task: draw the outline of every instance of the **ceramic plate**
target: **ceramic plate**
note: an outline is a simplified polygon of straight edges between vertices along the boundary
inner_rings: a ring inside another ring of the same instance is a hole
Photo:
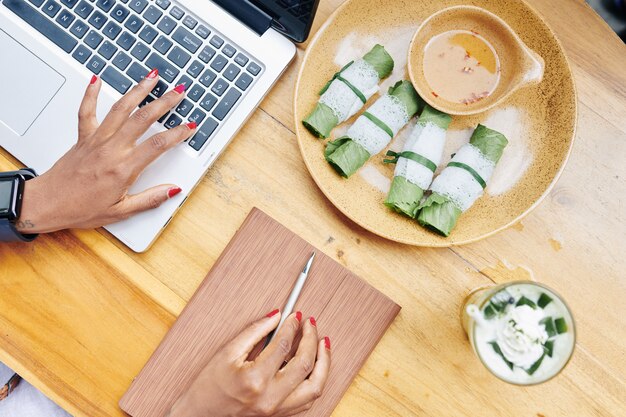
[[[469,243],[487,237],[517,222],[537,205],[556,182],[564,167],[572,146],[576,123],[576,96],[571,71],[562,48],[555,36],[538,14],[523,1],[503,1],[473,0],[472,5],[485,8],[504,19],[528,46],[545,59],[545,73],[542,83],[517,91],[501,105],[485,113],[473,116],[454,117],[447,134],[447,146],[441,166],[445,166],[451,154],[468,141],[474,127],[480,123],[504,133],[510,140],[484,194],[459,220],[451,235],[445,238],[423,228],[415,221],[391,211],[383,204],[395,167],[382,164],[384,152],[371,158],[367,165],[348,179],[341,178],[324,159],[323,152],[326,142],[343,134],[360,113],[335,129],[328,140],[317,139],[306,130],[300,122],[315,106],[320,88],[346,63],[361,56],[377,43],[384,45],[395,61],[394,72],[381,84],[380,93],[400,79],[408,79],[406,68],[408,47],[415,31],[424,19],[443,8],[467,3],[451,0],[432,1],[428,0],[348,0],[337,9],[312,40],[306,52],[297,80],[294,103],[297,139],[306,165],[315,182],[330,201],[349,218],[371,232],[394,241],[420,246],[449,246]],[[399,151],[415,123],[415,119],[394,138],[389,148]],[[364,107],[371,105],[378,96],[374,95]]]

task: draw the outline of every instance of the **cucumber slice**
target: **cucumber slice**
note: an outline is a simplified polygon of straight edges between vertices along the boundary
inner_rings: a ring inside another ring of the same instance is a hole
[[[514,364],[507,359],[504,355],[496,341],[491,341],[493,342],[489,342],[489,343],[497,354],[502,357],[502,358],[510,369],[513,370]]]
[[[548,337],[552,337],[556,335],[557,331],[553,320],[552,317],[546,317],[539,322],[539,323],[544,325],[546,331],[548,335]]]
[[[497,312],[491,303],[487,305],[484,310],[484,315],[485,319],[489,319],[488,320],[494,317],[497,313]]]
[[[534,309],[536,309],[537,305],[531,300],[524,296],[523,296],[517,301],[516,306],[527,305]]]
[[[543,360],[546,355],[546,353],[544,353],[531,367],[525,370],[529,375],[533,375],[534,374],[541,364]]]
[[[557,334],[561,334],[567,332],[568,330],[567,324],[564,318],[561,317],[556,319],[555,318],[554,322]]]
[[[544,308],[552,301],[552,298],[547,295],[548,294],[542,293],[541,294],[537,303],[538,306],[543,309]]]
[[[552,340],[548,340],[544,345],[544,350],[546,354],[550,357],[552,357],[553,353],[554,345],[554,341]]]

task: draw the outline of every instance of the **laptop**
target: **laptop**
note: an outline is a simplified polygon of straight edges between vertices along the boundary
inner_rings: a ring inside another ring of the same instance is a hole
[[[0,145],[23,163],[41,174],[50,168],[75,142],[77,137],[77,110],[92,73],[104,80],[98,107],[98,119],[102,120],[114,102],[147,74],[151,68],[159,68],[160,82],[142,104],[150,102],[178,84],[185,83],[187,96],[180,104],[151,127],[142,140],[161,130],[192,121],[197,122],[198,130],[194,136],[162,156],[147,168],[129,191],[135,193],[163,183],[178,184],[184,191],[156,209],[104,227],[133,251],[142,252],[150,247],[210,167],[281,75],[295,55],[295,42],[302,42],[308,36],[319,0],[0,0]]]

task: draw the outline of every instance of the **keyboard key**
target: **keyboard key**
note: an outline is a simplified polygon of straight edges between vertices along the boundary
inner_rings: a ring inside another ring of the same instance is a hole
[[[243,91],[245,91],[249,86],[252,83],[253,79],[249,74],[245,73],[243,73],[236,82],[235,85]]]
[[[137,15],[131,15],[133,16],[129,17],[124,26],[133,33],[137,33],[144,23]]]
[[[165,10],[170,6],[171,2],[170,0],[156,0],[156,4],[162,9]]]
[[[102,74],[101,76],[102,80],[109,84],[121,94],[125,94],[132,85],[131,81],[112,66],[108,66]]]
[[[202,75],[199,80],[204,86],[209,87],[216,77],[216,74],[211,71],[212,70],[207,69]]]
[[[242,95],[243,94],[234,88],[230,88],[226,95],[225,95],[212,113],[219,121],[223,120]]]
[[[198,85],[199,84],[194,84],[190,90],[189,88],[189,90],[186,97],[190,99],[195,102],[198,102],[202,96],[205,92],[205,89]]]
[[[196,60],[194,60],[190,65],[187,70],[187,74],[191,75],[194,78],[198,77],[199,74],[203,71],[205,67],[200,61]]]
[[[108,41],[105,41],[102,45],[98,50],[98,53],[106,59],[111,59],[115,53],[118,49],[115,45]]]
[[[240,72],[240,68],[234,64],[231,63],[226,69],[223,74],[225,78],[229,81],[233,81],[237,76]]]
[[[121,51],[115,56],[115,57],[112,62],[116,67],[123,71],[128,67],[132,60],[130,56],[129,56],[125,53]]]
[[[162,117],[158,119],[159,124],[160,123],[164,123],[164,122],[169,115],[169,112],[166,112]]]
[[[75,18],[75,16],[68,11],[66,10],[62,10],[60,14],[58,16],[55,21],[65,28],[68,28]]]
[[[115,3],[115,0],[97,0],[96,5],[98,7],[105,12],[109,12]]]
[[[129,7],[134,11],[140,14],[142,13],[148,4],[148,0],[131,0],[129,3]]]
[[[233,57],[236,52],[236,50],[232,45],[228,44],[227,44],[223,47],[222,51],[225,55],[229,57]]]
[[[167,129],[170,129],[176,127],[181,124],[182,120],[181,118],[174,114],[171,114],[169,118],[167,120],[164,125]]]
[[[126,73],[126,74],[136,82],[139,83],[149,72],[149,70],[143,66],[135,62],[132,63],[132,64]]]
[[[90,50],[87,47],[83,45],[79,45],[76,49],[72,55],[72,57],[76,59],[79,63],[84,64],[91,55],[92,54]]]
[[[176,85],[185,85],[185,88],[188,89],[191,85],[193,81],[192,80],[192,79],[185,75],[182,75],[176,83]]]
[[[139,38],[145,41],[145,42],[149,44],[153,42],[156,37],[158,33],[156,29],[148,25],[145,25],[139,34]]]
[[[159,36],[159,37],[155,43],[154,46],[155,49],[162,54],[166,54],[173,44],[173,42],[163,36]]]
[[[82,0],[78,5],[75,10],[75,13],[79,16],[84,19],[86,19],[91,12],[93,11],[93,7],[89,3],[84,0]]]
[[[193,17],[188,15],[183,20],[183,25],[184,25],[190,29],[193,30],[196,26],[198,23],[198,21],[194,18]]]
[[[89,69],[95,74],[98,75],[102,70],[106,64],[104,60],[100,57],[96,55],[94,55],[89,61],[86,66]]]
[[[123,49],[127,51],[133,46],[136,41],[136,39],[130,34],[128,32],[124,31],[120,37],[118,39],[116,43]]]
[[[241,53],[239,53],[234,59],[234,60],[239,66],[244,67],[249,60],[249,58]]]
[[[162,15],[163,13],[162,11],[158,9],[154,6],[150,6],[147,10],[143,15],[143,16],[146,20],[152,24],[155,24]]]
[[[218,54],[209,66],[219,73],[226,65],[228,62],[227,58],[220,54]]]
[[[210,30],[203,25],[201,25],[196,29],[195,33],[202,38],[205,39],[208,37],[211,32]]]
[[[216,51],[212,48],[208,46],[206,46],[200,53],[198,56],[199,59],[206,63],[208,63],[213,56],[215,55]]]
[[[179,70],[170,63],[156,53],[152,53],[146,62],[146,65],[150,68],[156,68],[159,70],[159,74],[162,78],[171,83],[179,74]]]
[[[65,32],[55,24],[46,18],[38,11],[26,3],[26,0],[5,0],[1,3],[44,36],[61,48],[67,53],[71,52],[78,43],[77,40]]]
[[[52,18],[54,18],[60,10],[62,6],[58,3],[52,0],[48,0],[45,5],[44,4],[43,11],[44,13]],[[19,3],[23,3],[25,2],[21,2]]]
[[[89,28],[87,24],[80,20],[76,20],[72,26],[70,30],[71,33],[78,38],[81,39],[86,35]]]
[[[149,95],[145,97],[139,105],[138,107],[140,108],[154,101],[155,99],[155,98]]]
[[[186,29],[182,27],[178,27],[172,35],[172,39],[177,42],[191,53],[195,53],[199,49],[202,44],[201,40]]]
[[[209,93],[207,93],[204,97],[200,103],[200,106],[205,109],[205,110],[210,111],[217,102],[218,98],[213,95]]]
[[[87,45],[93,49],[96,49],[100,44],[102,42],[103,38],[100,34],[93,30],[91,30],[87,35],[84,41]]]
[[[161,20],[158,25],[157,28],[162,31],[166,34],[168,35],[172,32],[176,25],[176,22],[168,16],[164,16]]]
[[[113,40],[118,36],[122,29],[122,28],[113,22],[112,21],[107,23],[103,30],[103,34],[110,39]]]
[[[156,85],[153,89],[151,93],[157,97],[161,97],[167,90],[168,86],[164,81],[160,80],[159,80]]]
[[[71,9],[75,6],[78,1],[79,0],[60,0],[62,4],[66,6],[67,8]]]
[[[131,52],[131,55],[140,61],[143,61],[150,52],[150,48],[144,44],[140,42],[135,45]]]
[[[95,11],[91,16],[88,21],[88,23],[95,27],[97,29],[101,29],[108,19],[106,16],[99,11]]]
[[[180,20],[183,16],[185,13],[183,10],[176,6],[174,6],[170,11],[170,15],[176,19],[176,20]]]
[[[211,136],[212,134],[218,126],[218,123],[214,119],[209,117],[205,123],[199,128],[194,136],[188,142],[191,147],[197,151],[201,149]]]
[[[223,39],[216,35],[214,35],[210,41],[210,44],[219,49],[223,45],[224,41]]]
[[[179,104],[176,109],[177,113],[184,117],[187,116],[192,109],[193,107],[193,103],[187,99],[183,99]]]
[[[229,85],[224,79],[220,78],[215,83],[211,89],[211,91],[217,95],[218,96],[222,96],[228,87]]]
[[[37,8],[41,7],[41,6],[44,2],[44,0],[29,0],[30,2],[31,3],[37,7]]]
[[[205,119],[206,115],[206,113],[199,109],[195,109],[192,113],[188,118],[189,122],[194,122],[199,125]]]
[[[181,68],[183,68],[187,63],[190,59],[192,57],[181,48],[176,45],[173,50],[168,54],[168,59]]]
[[[113,19],[120,23],[123,22],[130,13],[130,11],[125,7],[121,5],[117,5],[113,10],[110,15],[114,18]]]
[[[252,62],[248,65],[247,70],[247,71],[253,75],[258,75],[261,70],[261,68],[257,63],[253,62]]]

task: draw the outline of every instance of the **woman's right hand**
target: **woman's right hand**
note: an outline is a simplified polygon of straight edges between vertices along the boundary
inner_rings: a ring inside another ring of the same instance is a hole
[[[316,323],[312,317],[302,322],[302,316],[300,312],[290,315],[285,321],[270,344],[253,360],[247,360],[255,346],[263,340],[277,327],[280,319],[280,313],[276,310],[254,323],[222,348],[208,363],[192,384],[188,391],[181,396],[169,412],[168,417],[246,417],[269,416],[283,417],[297,414],[310,408],[314,401],[321,395],[329,373],[331,358],[329,337],[319,340]],[[292,349],[293,341],[302,327],[302,338],[298,346],[295,356],[283,365]]]

